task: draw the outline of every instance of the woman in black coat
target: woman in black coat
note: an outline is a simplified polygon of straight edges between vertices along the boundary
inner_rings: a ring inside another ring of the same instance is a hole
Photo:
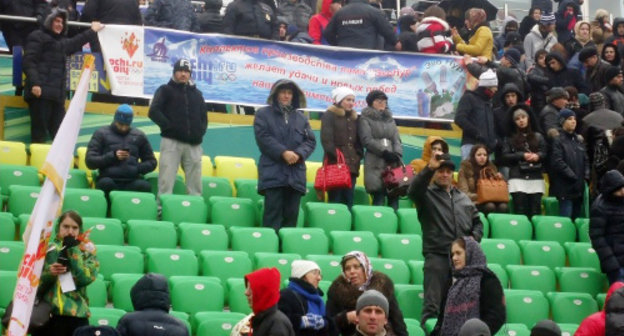
[[[480,246],[472,237],[463,237],[454,241],[451,246],[451,262],[453,270],[453,281],[440,309],[440,314],[435,327],[431,335],[455,336],[466,321],[472,318],[477,318],[483,321],[488,327],[492,335],[496,334],[506,320],[506,312],[503,289],[500,282],[496,276],[487,266],[485,255]]]
[[[320,282],[322,278],[320,268],[315,262],[306,260],[296,260],[292,262],[290,281],[288,287],[281,290],[278,305],[278,309],[284,313],[290,320],[296,335],[305,336],[323,336],[330,335],[330,331],[333,327],[333,321],[327,318],[322,290],[318,288]]]

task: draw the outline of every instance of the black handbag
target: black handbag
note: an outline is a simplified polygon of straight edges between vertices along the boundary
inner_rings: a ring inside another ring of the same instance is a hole
[[[29,324],[28,333],[31,333],[45,327],[51,318],[53,308],[52,304],[44,300],[38,295],[37,295],[32,311]],[[13,308],[13,301],[11,301],[7,307],[1,321],[4,327],[8,328]],[[45,294],[45,291],[41,292]]]

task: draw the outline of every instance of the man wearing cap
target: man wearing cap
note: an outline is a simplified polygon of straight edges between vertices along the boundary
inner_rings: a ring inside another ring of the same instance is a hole
[[[157,167],[157,162],[150,144],[144,132],[131,126],[133,118],[133,110],[129,105],[123,104],[118,107],[115,113],[113,122],[107,126],[103,126],[94,133],[88,145],[86,155],[86,164],[89,169],[99,169],[96,188],[103,190],[108,198],[109,191],[116,190],[125,190],[147,192],[151,191],[150,183],[143,179],[143,175],[152,171]]]
[[[600,91],[606,98],[607,104],[609,108],[619,113],[624,115],[624,87],[623,89],[624,77],[622,71],[620,67],[614,66],[609,66],[605,73],[605,79],[607,83]]]
[[[609,64],[605,61],[599,58],[598,51],[595,47],[584,47],[579,53],[579,61],[586,67],[585,75],[585,79],[589,87],[589,92],[595,92],[604,87],[607,83],[605,78],[607,69],[609,68]]]
[[[496,74],[491,68],[480,74],[478,87],[474,90],[466,90],[460,99],[454,121],[462,130],[461,151],[462,159],[467,159],[473,145],[480,143],[487,146],[490,152],[494,151],[497,143],[497,139],[494,128],[494,123],[492,99],[498,90],[498,80]]]
[[[534,56],[537,51],[544,48],[546,51],[550,51],[553,46],[557,43],[557,38],[553,33],[555,26],[555,15],[552,13],[543,13],[540,19],[539,24],[534,26],[524,39],[524,47],[526,58],[527,68],[530,68],[535,62]]]
[[[173,75],[167,84],[161,85],[154,94],[149,110],[149,118],[159,126],[161,133],[159,178],[158,183],[158,195],[172,193],[179,164],[185,172],[186,190],[189,195],[202,195],[201,168],[201,162],[203,151],[201,145],[207,126],[207,108],[202,94],[191,80],[191,64],[189,60],[179,59],[174,63]]]
[[[353,336],[379,336],[386,335],[385,325],[387,324],[389,312],[389,303],[385,296],[377,290],[369,289],[360,295],[356,303],[356,322],[357,320],[356,330]]]
[[[559,132],[558,130],[560,126],[559,121],[559,111],[564,108],[565,108],[568,103],[569,95],[566,90],[561,87],[554,87],[546,93],[547,97],[547,104],[539,114],[539,132],[546,136],[548,140],[558,136]]]
[[[560,216],[571,217],[573,220],[580,216],[580,212],[583,204],[583,199],[585,184],[589,179],[589,163],[583,138],[575,132],[577,123],[575,114],[571,109],[564,108],[559,113],[559,122],[561,129],[558,136],[552,139],[549,160],[548,171],[550,182],[549,195],[557,197],[559,202]]]
[[[480,241],[483,235],[483,227],[477,208],[467,195],[453,185],[453,174],[455,167],[453,162],[438,156],[443,152],[433,152],[428,164],[414,179],[408,190],[408,195],[414,202],[418,210],[418,217],[422,227],[424,266],[424,302],[421,320],[423,326],[428,319],[438,317],[443,295],[448,289],[449,279],[451,271],[448,254],[452,242],[459,237],[472,236],[476,241]]]

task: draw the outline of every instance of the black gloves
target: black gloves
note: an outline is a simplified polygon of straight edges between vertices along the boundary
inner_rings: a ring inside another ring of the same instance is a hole
[[[64,237],[63,242],[63,246],[67,248],[71,248],[72,247],[77,246],[81,243],[79,241],[72,236],[71,235],[67,235],[69,236]]]
[[[401,159],[399,155],[393,152],[387,151],[389,150],[385,150],[382,152],[382,156],[387,163],[390,163],[399,162]]]

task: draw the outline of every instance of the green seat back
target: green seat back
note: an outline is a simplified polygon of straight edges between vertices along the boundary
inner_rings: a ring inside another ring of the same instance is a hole
[[[394,284],[410,284],[410,271],[405,261],[401,259],[375,258],[370,258],[371,264],[374,270],[377,270],[387,275],[392,280]]]
[[[404,318],[409,318],[416,319],[420,320],[424,301],[424,291],[422,285],[395,284],[395,295]]]
[[[383,233],[378,235],[381,255],[384,258],[402,259],[406,262],[410,260],[423,260],[422,247],[422,239],[420,235],[412,234],[389,234]]]
[[[234,184],[236,192],[236,197],[241,198],[246,198],[251,199],[255,204],[259,200],[265,197],[259,194],[257,189],[258,181],[255,179],[235,179]]]
[[[331,203],[310,202],[306,204],[306,216],[308,227],[314,227],[323,229],[328,236],[331,231],[347,231],[351,230],[352,215],[345,204]]]
[[[501,328],[495,335],[496,336],[530,336],[530,330],[525,324],[513,323],[505,323]]]
[[[550,318],[549,317],[550,306],[548,301],[542,292],[534,290],[516,290],[513,289],[504,291],[505,295],[506,310],[507,316],[506,323],[519,323],[524,324],[527,328],[531,328],[539,321]]]
[[[220,280],[217,278],[194,276],[172,276],[169,278],[171,294],[171,304],[173,310],[193,314],[202,311],[220,311],[224,309],[225,296],[225,292]]]
[[[159,273],[168,277],[176,275],[183,276],[194,276],[198,274],[198,260],[194,252],[190,250],[171,248],[148,248],[146,251],[146,258],[147,272]]]
[[[11,185],[9,188],[8,211],[17,217],[22,214],[31,214],[34,207],[41,191],[41,187],[35,186]]]
[[[544,294],[556,290],[556,277],[553,270],[545,266],[523,265],[509,265],[506,267],[510,279],[511,289],[518,289],[539,290]]]
[[[117,326],[118,322],[127,312],[121,309],[100,307],[89,307],[91,314],[89,318],[89,324],[93,326],[109,326],[114,328]]]
[[[508,265],[516,265],[521,264],[521,254],[520,249],[516,243],[516,242],[510,239],[482,239],[481,246],[486,256],[488,263],[496,263],[504,267]]]
[[[89,300],[89,307],[105,307],[107,302],[108,295],[105,281],[103,275],[99,274],[96,278],[92,283],[87,286],[87,296]]]
[[[413,284],[419,285],[423,285],[424,281],[424,261],[418,260],[409,260],[407,264],[410,270],[410,276],[412,285]]]
[[[0,286],[0,308],[6,308],[13,298],[14,292],[15,287],[17,282],[17,271],[12,271],[0,270],[0,282],[3,286]]]
[[[333,231],[329,233],[332,246],[332,250],[335,255],[342,255],[355,250],[364,252],[370,257],[376,257],[378,254],[378,241],[372,232],[366,231]]]
[[[66,181],[66,188],[79,188],[86,189],[90,188],[89,182],[87,178],[87,175],[86,171],[78,169],[70,169]]]
[[[240,313],[247,314],[251,313],[251,309],[249,306],[247,298],[244,293],[246,289],[244,279],[242,278],[231,278],[227,280],[228,294],[228,303],[230,311]]]
[[[353,204],[358,205],[371,205],[371,199],[370,195],[366,192],[366,190],[364,186],[355,186],[354,191]]]
[[[408,318],[404,318],[404,321],[406,325],[408,333],[408,335],[415,336],[425,336],[425,331],[421,328],[419,319]]]
[[[143,278],[143,274],[130,274],[116,273],[111,276],[112,286],[111,293],[113,305],[115,308],[124,310],[128,312],[134,311],[130,293],[131,289],[142,276]]]
[[[422,235],[422,229],[421,224],[418,218],[418,213],[416,208],[399,208],[396,212],[398,218],[399,226],[399,232],[403,234],[415,234]]]
[[[209,276],[215,276],[221,279],[222,283],[226,283],[228,278],[243,278],[244,276],[252,271],[252,263],[247,252],[241,251],[205,251],[200,252],[200,270],[202,275]]]
[[[160,200],[162,208],[162,220],[172,222],[176,225],[182,222],[205,223],[207,222],[207,216],[208,212],[206,204],[201,196],[168,194],[166,195],[161,195]]]
[[[370,231],[376,236],[382,233],[396,233],[398,229],[398,220],[396,215],[391,207],[379,206],[353,205],[352,209],[353,221],[353,227],[354,231]]]
[[[109,245],[124,245],[124,233],[122,223],[118,219],[114,218],[90,217],[83,217],[83,227],[85,231],[91,229],[91,232],[88,237],[96,244]]]
[[[321,270],[322,276],[324,280],[332,281],[338,277],[342,273],[342,269],[340,263],[343,256],[337,255],[306,255],[304,259],[316,262],[319,266]]]
[[[246,251],[251,257],[257,252],[268,252],[277,253],[279,249],[279,239],[274,229],[272,228],[256,228],[236,227],[232,227],[230,231],[231,233],[231,249],[237,251]]]
[[[598,311],[598,305],[594,298],[589,293],[561,292],[552,292],[547,295],[551,305],[552,315],[553,322],[561,323],[568,323],[579,324],[588,316]]]
[[[99,273],[103,275],[106,280],[111,280],[112,275],[116,273],[131,273],[140,274],[144,273],[144,257],[139,248],[135,246],[103,245],[97,245],[97,256],[100,263]]]
[[[490,237],[496,239],[511,239],[517,242],[521,240],[528,240],[532,239],[533,233],[533,228],[531,223],[525,215],[496,213],[490,213],[488,216],[488,220],[490,227]]]
[[[493,263],[488,263],[487,266],[497,277],[503,289],[505,289],[509,288],[509,278],[507,272],[501,265]]]
[[[558,278],[558,282],[560,286],[560,291],[565,292],[580,292],[587,293],[594,297],[600,293],[605,293],[607,282],[604,274],[601,272],[593,268],[569,267],[562,267],[555,270]]]
[[[590,267],[600,271],[600,262],[596,253],[591,244],[592,243],[577,243],[569,242],[564,244],[568,257],[570,267]]]
[[[0,241],[10,241],[16,239],[16,218],[11,213],[7,212],[0,212]]]
[[[2,196],[9,196],[9,186],[13,185],[32,186],[40,186],[40,182],[37,170],[35,167],[29,166],[2,164],[0,167],[0,192]]]
[[[565,265],[566,257],[564,248],[556,241],[528,241],[525,240],[518,242],[521,249],[523,258],[523,263],[526,265],[539,265],[546,266],[552,269],[558,267],[562,267]]]
[[[301,255],[298,254],[286,253],[257,252],[254,256],[254,269],[258,269],[268,267],[274,267],[278,269],[280,273],[282,280],[289,279],[291,275],[291,265],[294,260],[302,259]]]
[[[139,247],[143,251],[150,247],[162,248],[175,248],[177,244],[177,235],[174,224],[171,222],[151,220],[135,220],[128,220],[128,244],[130,245]]]
[[[155,196],[151,193],[123,191],[111,191],[109,195],[111,203],[110,217],[119,219],[124,223],[134,219],[149,220],[157,220],[157,208]]]
[[[193,332],[196,332],[196,336],[229,336],[232,328],[241,320],[246,316],[245,314],[225,311],[219,312],[206,311],[196,313],[192,316],[191,323],[192,321]],[[210,323],[203,327],[201,333],[198,328],[202,323],[210,321],[219,321],[214,324]]]
[[[180,248],[194,251],[197,256],[203,250],[227,250],[229,245],[229,239],[224,226],[219,224],[210,224],[188,223],[179,223]]]
[[[18,271],[24,252],[25,248],[25,244],[20,241],[0,241],[0,270],[7,271]]]
[[[563,245],[566,242],[572,242],[576,241],[576,227],[569,217],[551,216],[541,216],[537,215],[532,217],[532,220],[535,232],[535,240],[548,241],[556,241]]]
[[[228,228],[235,226],[248,227],[254,227],[256,224],[256,212],[257,210],[254,202],[249,199],[229,197],[222,197],[214,196],[210,198],[211,217],[211,222],[215,224],[221,224]]]
[[[310,254],[329,254],[329,240],[324,231],[319,228],[311,228],[307,227],[305,228],[281,228],[279,232],[281,243],[281,248],[284,253],[294,253],[303,256]]]

